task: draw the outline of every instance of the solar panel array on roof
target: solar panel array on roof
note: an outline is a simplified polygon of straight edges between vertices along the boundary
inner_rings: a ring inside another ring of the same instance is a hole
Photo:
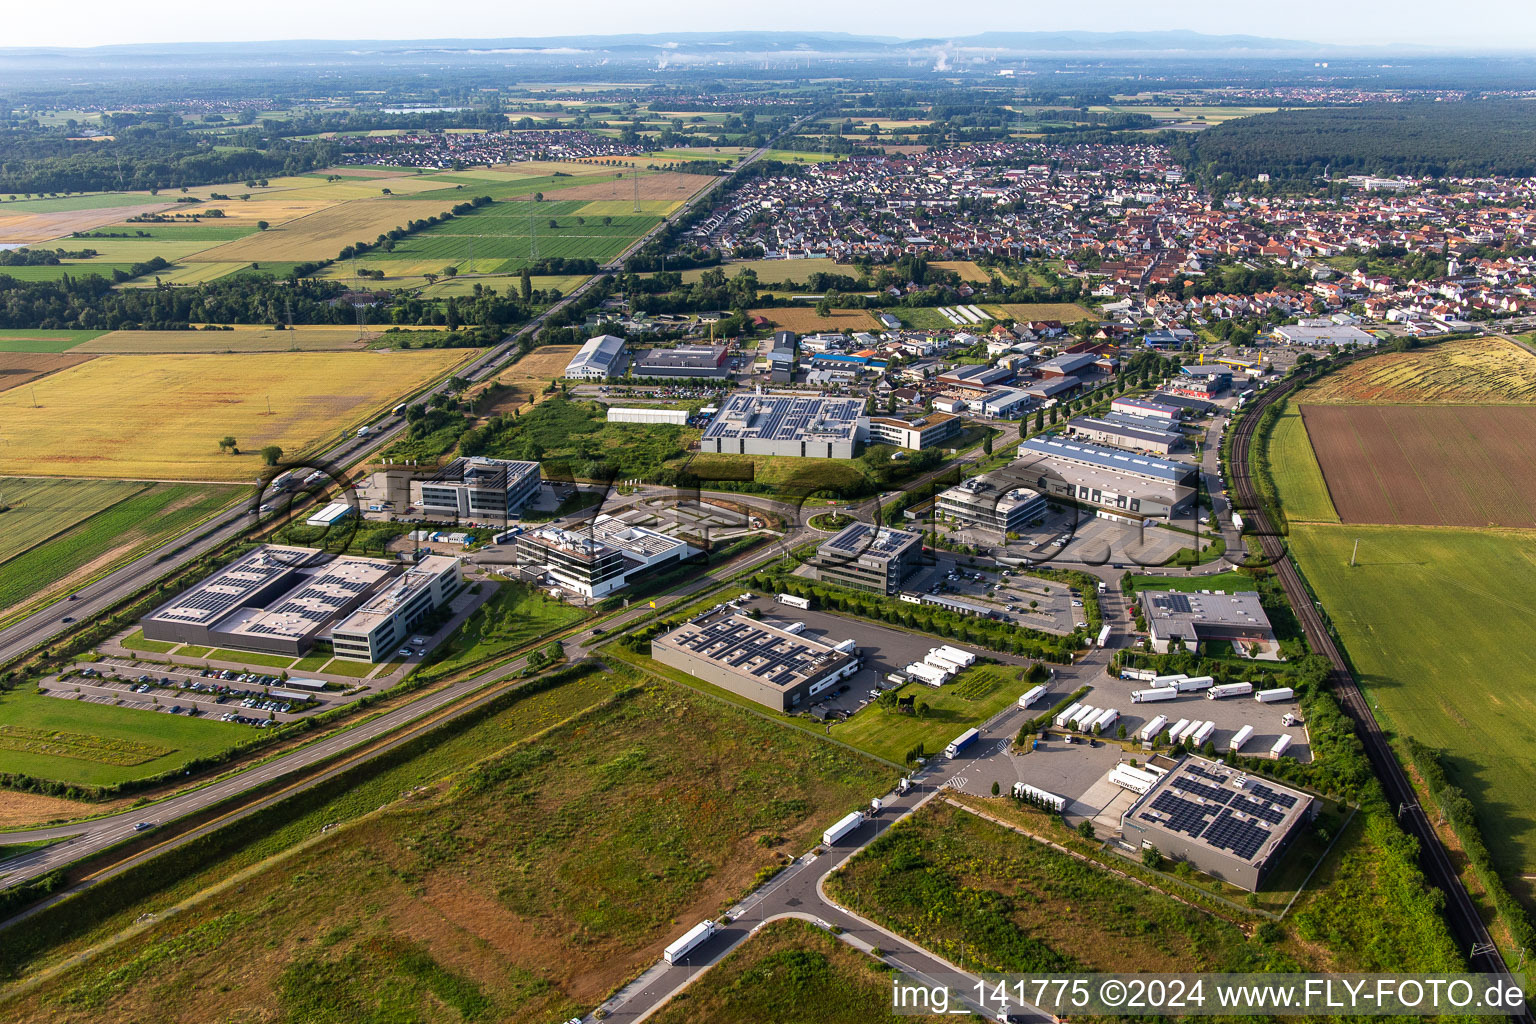
[[[1020,446],[1020,453],[1029,452],[1175,484],[1183,482],[1197,469],[1191,464],[1139,455],[1081,442],[1069,442],[1051,436],[1027,438]]]
[[[695,623],[686,625],[665,639],[669,643],[777,687],[789,687],[824,667],[849,656],[815,640],[780,631],[738,615],[728,615],[703,624]]]
[[[831,438],[850,438],[856,435],[859,420],[863,411],[863,403],[856,399],[833,399],[741,393],[730,397],[704,433],[704,438],[759,438],[767,440],[790,441],[816,437]]]
[[[1291,794],[1278,792],[1258,781],[1253,781],[1247,787],[1249,792],[1260,799],[1269,801],[1287,809],[1293,807],[1297,801],[1296,797]]]
[[[1185,835],[1213,848],[1228,851],[1245,860],[1252,860],[1275,834],[1274,828],[1283,825],[1300,798],[1295,794],[1278,790],[1215,763],[1187,760],[1160,782],[1150,802],[1134,812],[1136,818]]]

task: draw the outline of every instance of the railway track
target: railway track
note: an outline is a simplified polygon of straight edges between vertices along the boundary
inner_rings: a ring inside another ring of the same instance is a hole
[[[1455,936],[1468,951],[1468,960],[1474,970],[1512,980],[1512,976],[1424,810],[1322,616],[1262,502],[1253,476],[1250,459],[1254,434],[1264,411],[1282,400],[1302,382],[1293,380],[1266,389],[1249,404],[1249,411],[1234,429],[1230,468],[1232,492],[1244,514],[1254,523],[1266,561],[1273,567],[1302,626],[1311,649],[1323,655],[1330,664],[1329,683],[1343,710],[1353,721],[1373,769],[1392,805],[1398,808],[1398,823],[1419,841],[1421,868],[1432,883],[1444,893],[1447,918]],[[1526,1007],[1516,1019],[1531,1023],[1532,1012]]]

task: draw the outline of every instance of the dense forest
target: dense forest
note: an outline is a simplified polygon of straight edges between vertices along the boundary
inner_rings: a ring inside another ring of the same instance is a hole
[[[1289,110],[1243,118],[1171,140],[1174,157],[1209,180],[1224,175],[1250,179],[1263,172],[1277,178],[1312,178],[1325,173],[1431,176],[1536,175],[1536,103],[1485,101],[1481,102],[1372,104],[1359,106]]]

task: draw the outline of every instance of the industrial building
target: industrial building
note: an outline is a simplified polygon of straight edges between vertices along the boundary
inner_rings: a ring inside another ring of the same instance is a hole
[[[317,549],[279,545],[262,545],[150,612],[140,623],[146,638],[158,641],[224,647],[298,657],[331,637],[331,629],[376,595],[385,592],[402,573],[403,565],[393,560],[330,555]],[[457,573],[457,559],[443,559],[452,563]]]
[[[863,402],[856,398],[830,399],[815,397],[766,395],[759,393],[740,392],[728,398],[704,432],[700,451],[707,453],[853,459],[862,436]]]
[[[1093,367],[1099,358],[1093,354],[1080,353],[1061,355],[1036,365],[1033,370],[1042,378],[1049,379],[1080,375],[1084,371]]]
[[[723,346],[687,345],[669,349],[652,349],[644,353],[632,366],[632,376],[648,378],[723,378],[728,374],[727,348]]]
[[[458,558],[434,555],[423,559],[379,590],[332,628],[332,645],[337,658],[374,662],[388,661],[413,632],[434,612],[446,606],[466,588]]]
[[[960,434],[963,421],[957,416],[946,413],[930,413],[914,419],[907,419],[891,416],[871,417],[867,422],[868,438],[871,442],[880,442],[911,450],[919,450],[938,445]]]
[[[638,575],[677,563],[700,553],[698,549],[679,539],[627,523],[617,517],[602,515],[580,532],[553,527],[525,531],[517,537],[517,559],[524,575],[537,575],[562,588],[589,598],[600,598],[628,586]]]
[[[1140,605],[1150,632],[1153,649],[1159,653],[1167,653],[1172,643],[1183,642],[1192,647],[1209,640],[1225,640],[1244,647],[1254,643],[1266,646],[1275,643],[1275,635],[1256,592],[1218,593],[1191,593],[1147,590],[1139,594]]]
[[[1185,439],[1181,433],[1161,428],[1159,424],[1165,422],[1111,413],[1102,417],[1082,416],[1068,421],[1067,426],[1074,434],[1087,440],[1125,449],[1167,454],[1183,445]]]
[[[1171,517],[1186,508],[1194,499],[1197,466],[1080,442],[1069,441],[1046,435],[1027,439],[1021,444],[1015,472],[1023,474],[1036,490],[1082,503],[1145,517]]]
[[[642,408],[625,408],[609,407],[607,411],[607,422],[617,423],[664,424],[683,426],[687,425],[689,414],[686,409]]]
[[[1304,793],[1204,758],[1187,756],[1158,778],[1121,816],[1122,837],[1129,843],[1152,848],[1174,861],[1185,861],[1206,874],[1250,891],[1257,891],[1279,865],[1287,848],[1301,829],[1317,813],[1318,801]]]
[[[853,639],[834,644],[802,634],[802,624],[761,622],[727,607],[711,611],[652,641],[651,654],[658,661],[778,711],[788,711],[860,670],[862,659]]]
[[[585,342],[567,365],[563,376],[570,379],[601,380],[623,375],[627,358],[626,343],[624,339],[610,335],[600,335]]]
[[[1042,399],[1029,388],[999,388],[981,400],[980,409],[982,415],[991,418],[1011,418],[1021,415]]]
[[[778,383],[793,383],[796,367],[797,345],[797,335],[788,331],[779,331],[774,334],[769,342],[766,357],[771,381]]]
[[[920,565],[922,547],[920,534],[855,522],[821,544],[810,562],[816,577],[822,581],[887,595],[897,593],[902,582]]]
[[[1111,413],[1150,419],[1162,420],[1172,424],[1183,418],[1185,410],[1174,404],[1144,398],[1123,397],[1112,400]]]
[[[1005,383],[1013,379],[1015,374],[1013,370],[1002,367],[991,367],[984,364],[971,364],[958,366],[937,376],[937,382],[943,385],[973,390],[982,393],[990,391],[993,386]]]
[[[1029,523],[1046,516],[1048,500],[1036,490],[1019,485],[1018,480],[1000,471],[972,478],[937,495],[935,510],[940,517],[956,520],[967,525],[983,527],[1000,533],[1021,532]]]
[[[475,456],[457,458],[429,478],[411,481],[410,502],[425,514],[477,521],[483,519],[505,520],[515,516],[522,507],[537,497],[541,483],[541,470],[538,462],[505,460]]]

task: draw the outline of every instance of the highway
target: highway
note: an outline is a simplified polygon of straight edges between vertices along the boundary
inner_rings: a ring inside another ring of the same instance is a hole
[[[1239,507],[1251,520],[1267,561],[1273,566],[1303,627],[1311,649],[1324,655],[1331,665],[1329,685],[1347,715],[1354,721],[1357,734],[1392,806],[1399,808],[1398,823],[1419,842],[1421,867],[1431,883],[1444,892],[1446,915],[1454,936],[1460,941],[1474,970],[1502,977],[1512,983],[1510,972],[1403,771],[1346,662],[1263,505],[1252,474],[1250,458],[1253,437],[1264,410],[1280,401],[1302,382],[1294,378],[1265,389],[1250,404],[1249,413],[1238,422],[1233,437],[1230,484]],[[1530,1011],[1525,1009],[1520,1019],[1531,1021]]]

